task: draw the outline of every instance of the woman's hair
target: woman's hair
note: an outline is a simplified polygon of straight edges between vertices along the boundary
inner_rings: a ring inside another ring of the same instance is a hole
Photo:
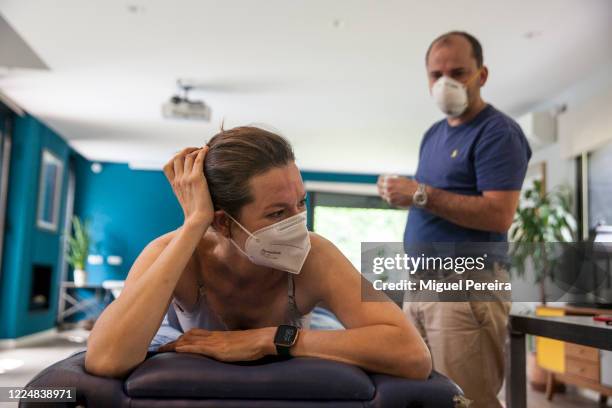
[[[234,217],[238,216],[240,209],[254,199],[249,187],[249,182],[252,177],[275,167],[282,167],[295,160],[292,148],[287,140],[276,134],[257,127],[243,126],[221,131],[208,141],[209,150],[206,155],[204,166],[204,171],[215,210],[223,209]]]

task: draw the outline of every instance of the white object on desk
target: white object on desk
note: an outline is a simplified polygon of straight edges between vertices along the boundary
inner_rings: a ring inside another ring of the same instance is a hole
[[[90,254],[92,255],[88,255],[87,262],[91,265],[102,265],[104,259],[102,255],[94,254]]]
[[[122,260],[123,261],[121,256],[114,255],[110,255],[106,257],[107,263],[107,264],[113,266],[118,266],[122,264]]]
[[[74,269],[73,273],[74,281],[75,286],[82,286],[86,285],[87,281],[87,272],[81,269]]]
[[[106,280],[102,282],[102,287],[107,290],[110,290],[113,295],[115,299],[118,298],[124,286],[125,281],[123,280]]]

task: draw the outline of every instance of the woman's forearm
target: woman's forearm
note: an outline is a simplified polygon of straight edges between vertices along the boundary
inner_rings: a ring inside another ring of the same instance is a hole
[[[98,319],[88,341],[86,364],[90,369],[104,375],[119,376],[128,371],[144,359],[150,342],[160,325],[179,279],[207,227],[203,225],[190,224],[186,222],[172,239],[145,271],[144,273],[124,288],[120,297],[110,304]]]
[[[412,337],[402,328],[390,325],[374,325],[364,327],[341,330],[301,330],[295,345],[291,349],[291,354],[296,357],[316,357],[353,364],[371,371],[414,379],[426,379],[431,371],[431,358],[428,349],[420,337]],[[266,351],[271,354],[276,354],[273,343],[271,348]]]

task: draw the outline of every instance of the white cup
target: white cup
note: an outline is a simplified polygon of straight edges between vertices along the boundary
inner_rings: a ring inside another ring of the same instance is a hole
[[[397,178],[400,176],[396,174],[383,174],[382,177],[382,181],[383,199],[388,202],[389,202],[389,198],[387,190],[387,180],[393,178]]]

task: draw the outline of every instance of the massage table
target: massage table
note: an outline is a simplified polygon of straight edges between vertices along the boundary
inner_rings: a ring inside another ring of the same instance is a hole
[[[91,375],[84,368],[85,351],[80,351],[48,367],[35,376],[25,387],[76,387],[76,402],[62,403],[48,403],[20,402],[19,407],[59,407],[76,406],[110,408],[139,408],[204,407],[227,408],[247,407],[254,408],[298,408],[331,407],[335,408],[366,407],[390,408],[399,407],[438,408],[459,408],[467,406],[461,390],[456,384],[441,374],[434,372],[424,381],[412,380],[365,371],[353,365],[315,358],[302,358],[282,359],[276,356],[269,356],[253,362],[225,363],[198,354],[169,352],[149,352],[146,359],[121,380]]]

